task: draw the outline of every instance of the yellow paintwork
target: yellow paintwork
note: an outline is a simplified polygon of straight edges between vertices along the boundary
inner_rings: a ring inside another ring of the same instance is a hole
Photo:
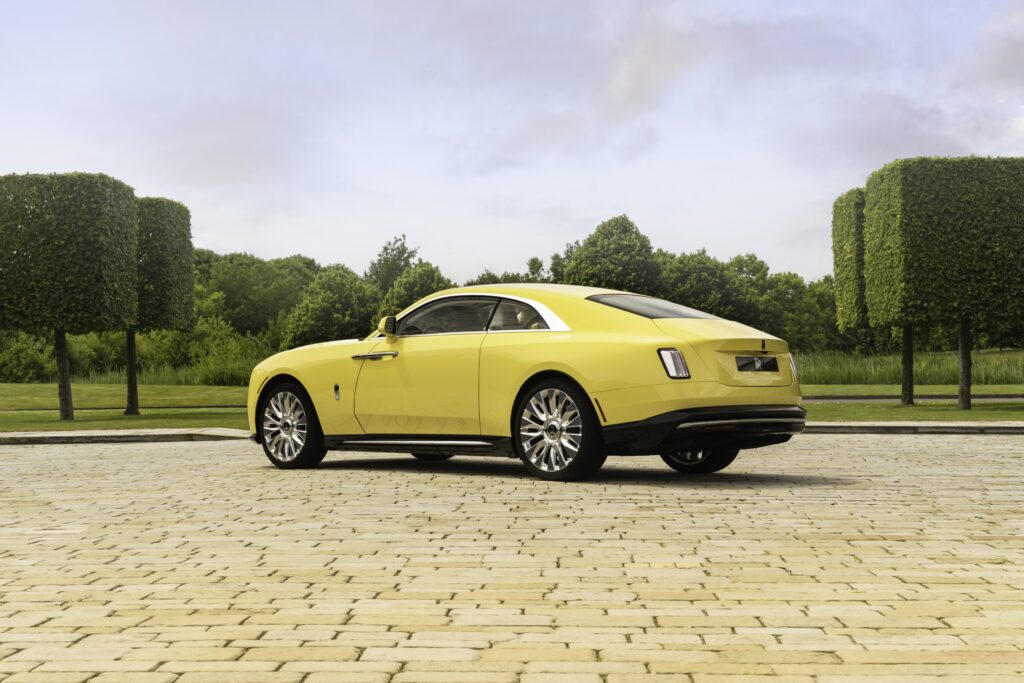
[[[383,337],[318,344],[280,353],[260,363],[253,372],[248,399],[250,431],[255,431],[255,406],[265,382],[282,374],[296,378],[311,396],[325,435],[406,434],[510,436],[513,404],[522,386],[539,372],[557,371],[572,377],[599,404],[604,426],[636,421],[684,408],[736,405],[800,405],[800,386],[792,375],[786,342],[743,325],[722,319],[649,319],[585,299],[610,290],[544,284],[513,284],[470,287],[441,291],[416,303],[398,317],[432,299],[453,294],[484,294],[532,300],[550,308],[568,327],[570,331],[538,330]],[[679,348],[692,374],[689,379],[669,379],[656,352],[661,348]],[[779,373],[741,373],[736,369],[735,355],[777,356]],[[373,361],[353,360],[352,355],[397,350],[398,356]]]

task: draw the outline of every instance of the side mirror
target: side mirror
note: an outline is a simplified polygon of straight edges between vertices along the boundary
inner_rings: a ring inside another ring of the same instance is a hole
[[[395,316],[388,316],[381,319],[378,326],[378,331],[388,337],[394,337],[397,333],[397,320]]]

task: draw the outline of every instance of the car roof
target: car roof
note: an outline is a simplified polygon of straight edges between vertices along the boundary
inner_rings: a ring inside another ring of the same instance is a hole
[[[616,290],[592,287],[544,283],[500,283],[452,288],[437,292],[429,298],[458,294],[490,294],[498,296],[506,295],[534,299],[541,302],[545,302],[556,299],[584,299],[597,294],[624,293]]]

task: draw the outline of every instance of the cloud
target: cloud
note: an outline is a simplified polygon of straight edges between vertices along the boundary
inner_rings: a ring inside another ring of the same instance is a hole
[[[982,30],[977,50],[969,59],[955,79],[956,84],[967,89],[973,89],[1002,98],[1007,97],[1019,99],[1024,89],[1024,5],[1015,4],[989,21]]]
[[[711,108],[717,100],[735,106],[745,93],[770,91],[782,82],[814,82],[867,72],[884,58],[875,37],[855,25],[813,16],[743,21],[704,16],[678,17],[678,5],[666,1],[618,5],[577,18],[579,24],[571,34],[535,35],[525,65],[511,66],[506,46],[522,44],[523,27],[516,20],[487,22],[489,43],[480,40],[480,21],[457,25],[474,37],[462,43],[477,78],[488,79],[484,87],[495,88],[495,80],[515,90],[525,72],[536,75],[536,63],[550,64],[539,77],[546,87],[532,90],[527,100],[511,102],[510,123],[494,131],[492,144],[458,151],[456,166],[473,173],[504,169],[555,156],[588,157],[607,155],[619,162],[629,162],[656,148],[661,136],[652,118],[668,102],[686,92],[692,79],[702,78],[713,86],[684,104],[694,110]],[[746,113],[734,110],[726,116]]]

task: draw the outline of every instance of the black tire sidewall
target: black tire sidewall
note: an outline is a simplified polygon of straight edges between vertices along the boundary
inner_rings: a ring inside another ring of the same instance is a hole
[[[606,461],[606,455],[599,421],[587,395],[575,383],[559,378],[549,378],[532,383],[523,393],[514,408],[511,428],[514,451],[532,475],[542,479],[554,481],[576,481],[585,479],[596,473]],[[520,416],[526,403],[539,391],[548,388],[562,390],[572,398],[580,412],[582,421],[582,441],[580,450],[569,466],[559,472],[549,472],[539,469],[529,461],[522,449],[519,431]]]
[[[282,382],[272,387],[265,395],[259,406],[257,414],[257,422],[259,426],[261,445],[266,456],[276,467],[283,469],[298,469],[315,467],[322,461],[326,454],[322,430],[312,400],[302,386],[294,382]],[[298,398],[307,417],[307,436],[306,441],[299,453],[293,460],[285,462],[277,460],[271,453],[266,443],[265,437],[262,432],[262,421],[266,405],[272,397],[281,392],[290,392]]]
[[[739,453],[739,449],[710,449],[709,454],[705,459],[692,465],[682,464],[672,459],[669,454],[662,454],[661,458],[667,465],[681,474],[687,475],[694,474],[708,474],[722,470],[733,462]]]
[[[444,453],[414,452],[410,454],[418,460],[425,462],[439,462],[447,460],[455,456],[453,453]]]

